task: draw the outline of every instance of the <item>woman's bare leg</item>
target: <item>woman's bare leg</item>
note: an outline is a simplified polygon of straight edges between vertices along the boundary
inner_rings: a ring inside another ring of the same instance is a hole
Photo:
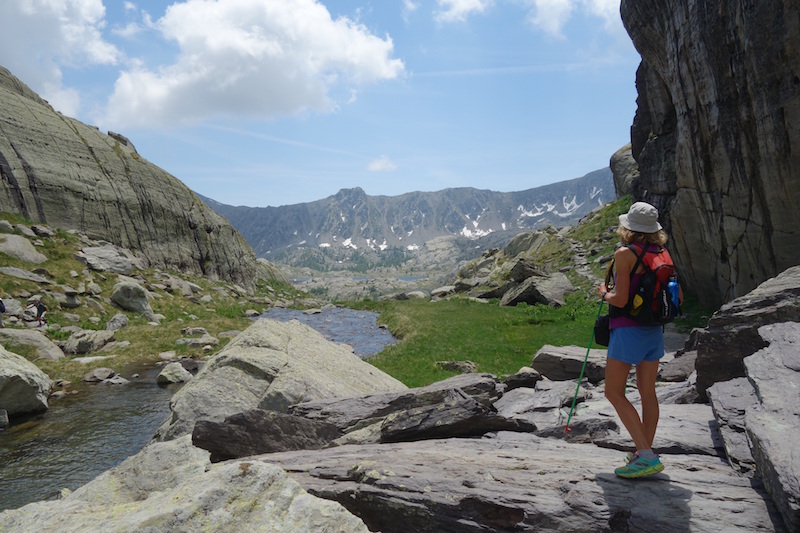
[[[659,406],[655,388],[656,379],[659,367],[659,361],[644,361],[636,366],[636,380],[642,403],[642,424],[647,444],[647,448],[652,448],[652,446],[659,418]]]
[[[605,396],[614,407],[620,419],[632,438],[637,450],[646,450],[651,448],[650,443],[639,415],[635,408],[625,396],[625,388],[628,376],[632,365],[607,357],[605,376]]]

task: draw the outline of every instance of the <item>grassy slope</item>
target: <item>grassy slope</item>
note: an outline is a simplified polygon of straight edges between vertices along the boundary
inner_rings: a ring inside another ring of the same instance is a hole
[[[227,283],[211,282],[206,279],[173,272],[171,274],[201,286],[205,290],[198,296],[211,295],[213,302],[197,304],[178,294],[151,287],[154,298],[150,303],[155,312],[166,317],[159,326],[151,325],[137,313],[125,312],[107,302],[103,303],[105,314],[85,305],[72,309],[61,309],[53,298],[44,293],[43,289],[59,293],[59,285],[66,285],[76,288],[80,282],[90,278],[102,288],[101,298],[109,299],[117,279],[115,274],[94,272],[84,275],[85,266],[74,257],[75,252],[82,246],[77,236],[59,231],[57,236],[40,238],[44,246],[38,248],[49,260],[39,265],[32,265],[0,252],[0,265],[19,267],[30,271],[40,269],[46,270],[53,284],[43,287],[36,283],[0,274],[0,293],[5,298],[12,297],[24,304],[29,295],[44,294],[43,300],[49,307],[47,330],[41,329],[53,341],[65,340],[70,335],[55,328],[76,325],[84,329],[104,329],[107,321],[117,313],[125,313],[129,320],[128,326],[116,332],[116,341],[130,341],[130,346],[87,355],[107,355],[116,354],[115,358],[87,364],[76,363],[71,356],[54,362],[38,359],[32,347],[6,343],[4,348],[29,359],[53,378],[61,378],[73,381],[78,380],[92,368],[103,366],[120,371],[126,364],[157,361],[159,352],[174,350],[179,355],[197,358],[205,357],[201,350],[176,344],[177,340],[184,337],[180,330],[187,327],[205,327],[212,336],[225,331],[245,329],[252,322],[244,315],[247,309],[265,310],[264,298],[292,300],[299,294],[291,286],[274,283],[270,285],[261,283],[256,294],[250,297],[239,297]],[[162,282],[159,271],[147,270],[132,275],[145,278],[148,283],[157,284]],[[31,224],[18,216],[1,212],[0,217],[14,223]],[[79,316],[77,323],[67,319],[66,314]],[[220,337],[219,349],[228,342],[228,338]],[[3,316],[6,327],[13,327],[7,317]],[[71,270],[80,274],[77,278],[70,276]],[[91,316],[101,320],[97,323],[90,321]],[[85,302],[86,296],[78,296],[79,300]]]

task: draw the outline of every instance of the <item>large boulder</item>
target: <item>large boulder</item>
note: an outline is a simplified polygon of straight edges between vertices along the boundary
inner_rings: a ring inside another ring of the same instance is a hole
[[[745,376],[744,358],[754,353],[767,345],[758,330],[759,326],[788,321],[800,322],[800,265],[788,269],[776,277],[766,281],[749,293],[726,304],[713,314],[706,329],[697,333],[697,358],[695,364],[697,372],[697,386],[702,398],[706,399],[706,389],[714,383]]]
[[[293,404],[316,399],[355,396],[378,391],[397,391],[407,389],[403,384],[360,359],[350,349],[326,340],[321,334],[297,321],[281,322],[261,318],[234,339],[205,365],[195,378],[174,395],[171,402],[172,414],[157,432],[155,440],[170,440],[192,432],[196,421],[203,420],[222,422],[227,416],[256,408],[284,412]]]
[[[578,346],[564,346],[558,347],[551,345],[544,345],[534,356],[531,367],[550,380],[561,381],[579,378],[586,359],[586,365],[583,376],[593,383],[597,383],[604,379],[607,351],[602,349],[594,349],[588,350]]]
[[[369,533],[362,521],[348,512],[338,503],[310,495],[281,468],[261,461],[234,461],[213,465],[209,461],[207,452],[191,445],[189,436],[172,442],[151,444],[138,454],[129,458],[82,487],[56,501],[43,501],[0,513],[0,531],[160,531],[183,532],[208,531],[255,531],[266,530],[275,533],[313,532],[318,531]]]
[[[57,360],[63,358],[65,355],[61,348],[39,331],[26,329],[0,328],[0,343],[7,345],[21,345],[33,347],[36,351],[37,355],[43,359],[50,360]]]
[[[124,310],[136,312],[140,313],[148,320],[157,322],[157,319],[150,305],[148,298],[148,291],[142,286],[137,283],[128,281],[123,281],[116,284],[113,289],[111,297],[112,301]]]
[[[565,274],[558,272],[546,276],[533,276],[526,279],[521,283],[507,291],[501,298],[500,305],[505,306],[512,306],[523,302],[531,305],[540,304],[558,306],[563,305],[565,294],[576,290]]]
[[[115,340],[115,331],[109,330],[82,330],[72,334],[64,344],[64,352],[71,355],[91,353],[99,350],[109,343]]]
[[[30,240],[22,236],[9,234],[0,237],[0,252],[32,264],[41,264],[49,259],[34,247]]]
[[[681,282],[709,308],[746,294],[765,280],[796,264],[800,254],[800,118],[800,94],[794,81],[800,77],[800,31],[797,2],[756,2],[744,3],[622,0],[620,10],[623,22],[643,60],[636,74],[637,108],[631,131],[632,152],[642,176],[633,184],[633,197],[659,207],[661,221],[670,234],[670,251],[681,273]]]
[[[0,345],[0,410],[7,411],[8,416],[12,417],[16,415],[39,412],[47,410],[48,406],[47,398],[52,387],[52,380],[34,365],[19,355],[7,351]]]
[[[0,162],[3,178],[0,182],[0,211],[16,213],[38,222],[46,222],[53,227],[77,230],[92,239],[105,240],[125,249],[136,250],[152,267],[171,268],[236,283],[249,290],[254,289],[257,277],[256,255],[243,237],[221,216],[208,207],[180,181],[137,154],[133,145],[59,113],[5,69],[0,66]]]

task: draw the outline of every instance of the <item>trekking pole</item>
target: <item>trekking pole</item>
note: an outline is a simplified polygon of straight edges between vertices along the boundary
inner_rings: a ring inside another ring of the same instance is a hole
[[[594,328],[592,328],[592,333],[580,374],[577,386],[570,410],[567,422],[564,429],[564,437],[570,430],[569,425],[573,413],[582,379],[586,366],[591,347],[594,340]],[[598,310],[596,320],[599,318],[603,305],[604,301],[601,300]]]

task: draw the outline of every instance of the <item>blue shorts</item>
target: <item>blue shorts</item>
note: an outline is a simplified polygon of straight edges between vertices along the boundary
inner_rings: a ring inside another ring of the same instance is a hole
[[[608,348],[608,357],[635,366],[643,361],[656,361],[665,355],[663,330],[661,326],[635,326],[610,329],[610,340]]]

